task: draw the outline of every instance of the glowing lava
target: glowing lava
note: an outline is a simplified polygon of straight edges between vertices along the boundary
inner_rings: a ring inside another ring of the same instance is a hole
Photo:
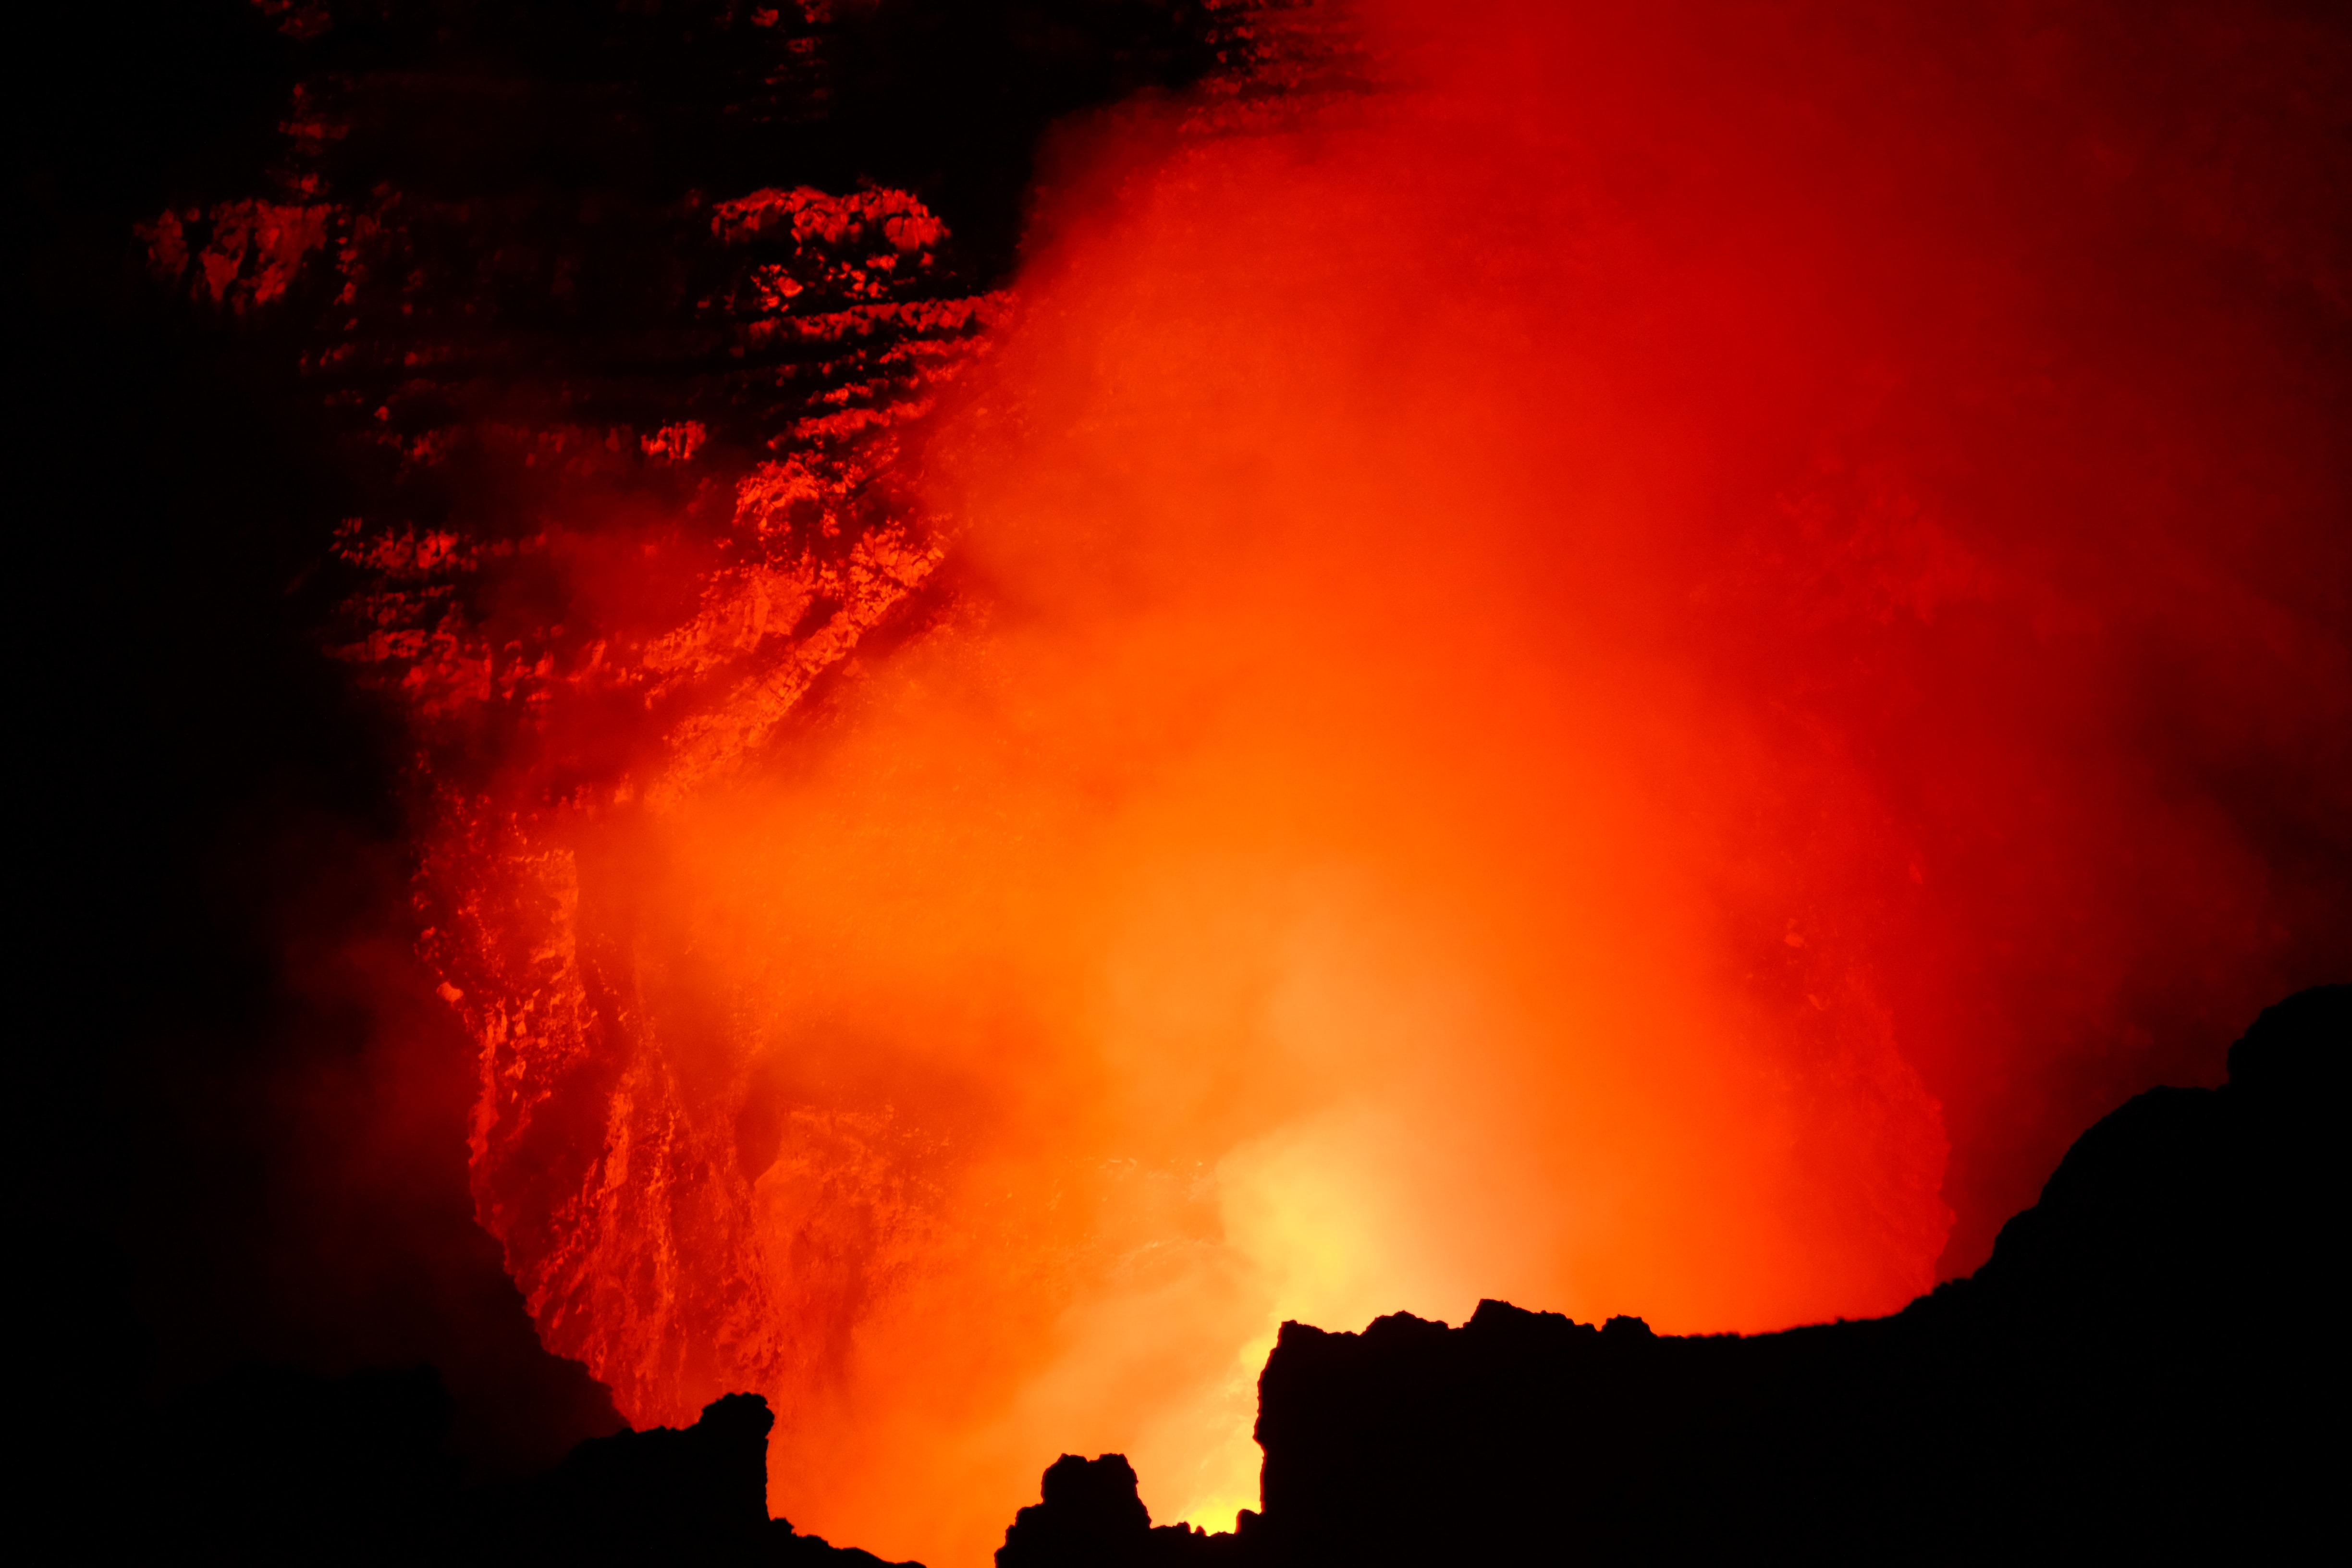
[[[2095,15],[1913,21],[1836,6],[1583,14],[1550,7],[1377,7],[1363,23],[1384,85],[1253,131],[1150,107],[1066,137],[1009,325],[847,479],[787,454],[741,480],[732,526],[747,554],[669,567],[674,513],[615,501],[562,582],[578,668],[656,669],[659,700],[545,709],[499,741],[488,783],[451,785],[428,872],[437,960],[484,1047],[475,1190],[551,1349],[584,1358],[637,1424],[678,1421],[732,1388],[775,1402],[774,1505],[803,1528],[939,1565],[981,1562],[1055,1454],[1125,1451],[1156,1514],[1224,1525],[1255,1498],[1254,1373],[1284,1317],[1348,1328],[1395,1309],[1460,1321],[1481,1297],[1696,1331],[1881,1312],[1968,1266],[2090,1115],[2155,1077],[2216,1070],[2228,1026],[2345,954],[2352,785],[2343,435],[2344,247],[2239,153],[2309,136],[2245,108],[2309,39],[2182,13],[2117,66]],[[846,511],[881,472],[909,500],[880,520]]]

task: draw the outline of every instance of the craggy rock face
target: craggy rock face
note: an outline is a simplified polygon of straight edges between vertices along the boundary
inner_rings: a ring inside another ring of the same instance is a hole
[[[587,1363],[635,1425],[684,1424],[727,1389],[767,1389],[792,1412],[792,1440],[823,1447],[856,1329],[937,1227],[927,1185],[941,1132],[896,1113],[888,1094],[803,1091],[755,1061],[677,1077],[676,1020],[641,984],[669,960],[643,947],[641,829],[775,755],[853,669],[938,618],[946,531],[920,490],[923,421],[1000,331],[1036,141],[1054,116],[1214,76],[1200,121],[1243,119],[1328,68],[1321,18],[1141,4],[1033,9],[853,5],[458,13],[394,5],[275,7],[296,79],[260,195],[167,206],[135,230],[152,281],[222,320],[298,345],[302,400],[323,405],[342,510],[324,574],[346,584],[331,645],[405,721],[417,792],[421,952],[480,1051],[467,1148],[476,1205],[550,1350]],[[970,1529],[998,1530],[992,1499]]]

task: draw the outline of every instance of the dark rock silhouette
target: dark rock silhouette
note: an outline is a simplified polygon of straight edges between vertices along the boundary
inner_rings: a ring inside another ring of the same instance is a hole
[[[330,1378],[256,1366],[182,1397],[165,1421],[169,1459],[152,1467],[152,1493],[131,1511],[134,1527],[118,1535],[98,1521],[86,1542],[175,1560],[247,1563],[586,1565],[679,1561],[762,1568],[877,1568],[883,1559],[798,1532],[766,1510],[767,1441],[774,1419],[763,1397],[738,1393],[711,1403],[692,1427],[626,1431],[582,1442],[553,1471],[523,1481],[470,1486],[447,1441],[454,1404],[430,1367]]]
[[[2352,1031],[2352,985],[2306,990],[2267,1010],[2231,1050],[2227,1088],[2148,1090],[2079,1138],[2031,1208],[2011,1219],[1986,1267],[1888,1317],[1756,1336],[1659,1337],[1631,1317],[1596,1327],[1489,1300],[1460,1329],[1396,1314],[1351,1334],[1286,1323],[1259,1384],[1264,1510],[1232,1536],[1150,1530],[1119,1458],[1056,1462],[1040,1505],[1020,1511],[998,1567],[1200,1561],[1276,1564],[1748,1560],[1963,1562],[2037,1557],[2267,1560],[2328,1533],[2320,1453],[2305,1435],[2326,1429],[2337,1387],[2328,1261],[2341,1227],[2340,1088]]]
[[[2340,1089],[2352,1029],[2352,985],[2307,990],[2267,1010],[2231,1050],[2226,1088],[2148,1090],[2084,1133],[1981,1269],[1888,1317],[1753,1336],[1660,1337],[1629,1316],[1596,1327],[1489,1300],[1458,1329],[1399,1313],[1350,1334],[1286,1323],[1259,1384],[1264,1509],[1229,1535],[1151,1524],[1125,1458],[1062,1456],[1008,1531],[998,1568],[1741,1560],[1963,1562],[2034,1557],[2269,1560],[2328,1531],[2326,1428],[2336,1397],[2331,1258],[2341,1226]],[[591,1564],[664,1561],[856,1568],[879,1560],[795,1531],[765,1508],[768,1405],[754,1394],[721,1397],[693,1426],[588,1439],[551,1471],[521,1482],[470,1483],[447,1442],[453,1403],[430,1368],[331,1378],[250,1368],[185,1395],[165,1412],[128,1527],[91,1514],[88,1538],[178,1560],[248,1563]]]
[[[550,1476],[477,1500],[451,1545],[484,1563],[570,1564],[689,1561],[701,1563],[854,1567],[882,1563],[871,1553],[796,1533],[789,1522],[768,1515],[766,1449],[774,1417],[761,1396],[735,1393],[709,1404],[693,1427],[626,1432],[582,1443]]]
[[[1211,1536],[1196,1528],[1176,1525],[1153,1527],[1138,1490],[1138,1478],[1124,1456],[1113,1454],[1091,1459],[1064,1454],[1043,1474],[1040,1504],[1021,1509],[995,1558],[1001,1568],[1145,1568],[1198,1561],[1239,1561],[1242,1539],[1230,1533]]]

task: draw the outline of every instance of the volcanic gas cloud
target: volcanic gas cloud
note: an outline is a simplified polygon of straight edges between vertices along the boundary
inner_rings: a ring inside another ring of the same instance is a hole
[[[2075,1130],[2147,1082],[2216,1077],[2230,1029],[2293,985],[2340,976],[2352,935],[2352,661],[2347,661],[2345,37],[2236,7],[1396,5],[1361,13],[1360,80],[1255,117],[1181,100],[1129,106],[1058,137],[1003,321],[910,405],[829,425],[719,480],[718,503],[580,502],[562,567],[500,614],[568,627],[564,671],[683,669],[720,644],[748,674],[702,685],[688,708],[551,700],[495,731],[484,772],[447,785],[426,874],[432,951],[483,1048],[475,1190],[551,1349],[585,1359],[635,1423],[676,1422],[732,1388],[774,1401],[773,1504],[803,1528],[941,1565],[980,1563],[1057,1452],[1125,1451],[1156,1514],[1223,1526],[1255,1500],[1255,1373],[1285,1317],[1347,1329],[1395,1309],[1460,1321],[1481,1296],[1693,1332],[1882,1312],[1979,1259]],[[726,208],[714,222],[862,235],[903,268],[936,232],[919,203],[796,195]],[[682,425],[608,460],[711,464]],[[485,701],[508,689],[495,637],[476,668]]]

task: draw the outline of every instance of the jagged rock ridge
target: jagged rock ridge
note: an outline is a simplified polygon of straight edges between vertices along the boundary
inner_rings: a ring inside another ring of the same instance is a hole
[[[2322,1427],[2335,1377],[2325,1259],[2340,1227],[2339,1092],[2352,1031],[2352,985],[2305,991],[2267,1010],[2231,1050],[2226,1088],[2150,1089],[2080,1137],[2032,1206],[2008,1222],[1988,1266],[1887,1317],[1755,1336],[1660,1337],[1628,1317],[1598,1327],[1488,1300],[1459,1329],[1400,1313],[1349,1334],[1287,1323],[1260,1382],[1265,1511],[1230,1537],[1156,1531],[1104,1487],[1125,1465],[1097,1460],[1088,1489],[1052,1486],[1009,1533],[998,1568],[1207,1561],[1277,1564],[1774,1559],[1964,1562],[2044,1555],[2263,1560],[2321,1527],[2321,1458],[2302,1435]]]
[[[2324,1527],[2326,1454],[2304,1435],[2322,1428],[2336,1381],[2326,1265],[2340,1215],[2339,1105],[2352,1018],[2352,984],[2306,990],[2267,1010],[2231,1050],[2226,1088],[2149,1090],[2086,1131],[1976,1276],[1948,1283],[1896,1315],[1754,1336],[1658,1337],[1632,1317],[1596,1326],[1488,1300],[1460,1328],[1395,1314],[1352,1334],[1287,1323],[1259,1384],[1265,1506],[1226,1535],[1151,1524],[1125,1458],[1062,1456],[1009,1528],[997,1568],[1169,1568],[1172,1565],[1769,1559],[1967,1562],[2039,1555],[2268,1560]],[[798,1533],[765,1509],[768,1405],[753,1394],[719,1399],[692,1425],[588,1440],[548,1476],[469,1489],[442,1445],[449,1405],[429,1370],[331,1381],[257,1372],[181,1405],[171,1426],[196,1457],[163,1479],[152,1545],[222,1560],[582,1564],[685,1557],[711,1563],[874,1564],[872,1555]]]

